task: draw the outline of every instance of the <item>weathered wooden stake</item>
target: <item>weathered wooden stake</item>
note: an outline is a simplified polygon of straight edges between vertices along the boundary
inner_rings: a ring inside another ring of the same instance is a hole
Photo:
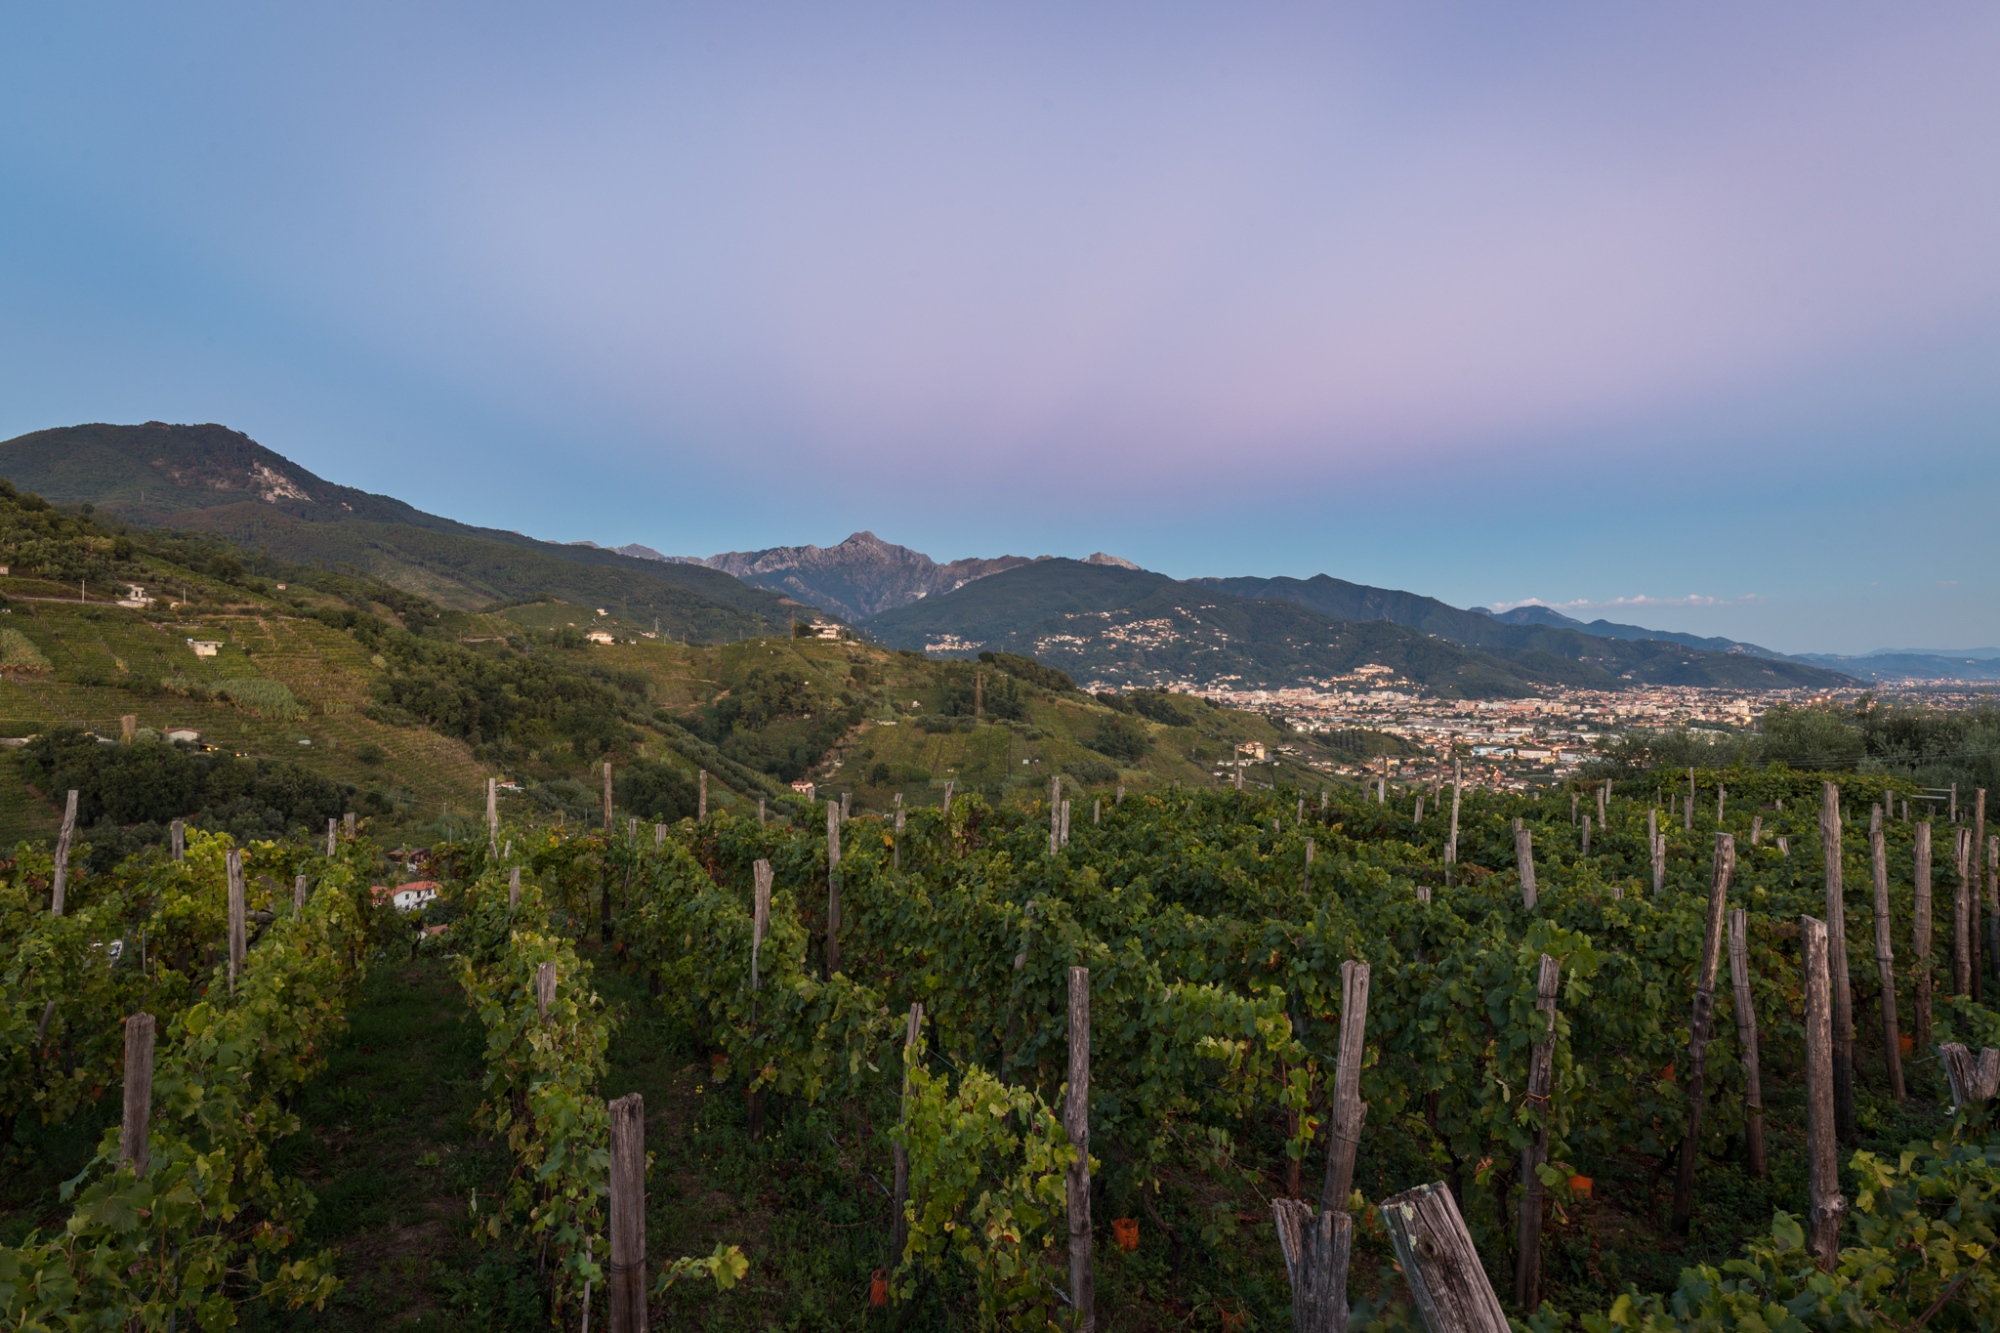
[[[1525,907],[1532,912],[1536,907],[1538,898],[1536,886],[1531,834],[1523,825],[1522,820],[1515,818],[1513,830],[1521,894]]]
[[[655,852],[661,850],[664,846],[668,832],[668,825],[661,823],[656,823],[653,827],[654,840],[653,844]]]
[[[246,930],[245,892],[240,849],[231,849],[226,856],[227,887],[229,988],[233,995],[237,979],[244,966]]]
[[[760,826],[765,825],[767,820],[767,799],[764,795],[760,794],[758,798],[758,822]]]
[[[1693,812],[1697,795],[1697,788],[1694,768],[1690,767],[1688,774],[1689,787],[1686,797],[1682,803],[1683,811],[1684,831],[1692,832],[1693,823]]]
[[[1056,855],[1061,844],[1061,815],[1060,774],[1051,778],[1049,806],[1050,819],[1048,851],[1051,856]]]
[[[1902,1066],[1893,958],[1885,834],[1877,822],[1870,835],[1875,935],[1875,950],[1881,994],[1880,1005],[1885,1041],[1885,1060],[1892,1097],[1898,1102],[1907,1100]],[[1873,809],[1878,817],[1882,809],[1878,804]]]
[[[1759,845],[1761,840],[1762,818],[1761,814],[1753,816],[1750,844],[1754,847]]]
[[[1730,912],[1730,964],[1734,995],[1734,1014],[1745,1077],[1745,1139],[1749,1168],[1753,1178],[1765,1178],[1767,1167],[1763,1130],[1759,1047],[1747,951],[1747,915],[1745,909],[1737,908]]]
[[[534,980],[534,987],[539,1021],[546,1022],[549,1016],[549,1012],[554,1003],[558,979],[555,961],[544,961],[538,965]]]
[[[607,761],[602,764],[602,811],[604,832],[608,835],[613,831],[613,770],[611,762]]]
[[[1302,890],[1310,892],[1311,883],[1311,869],[1315,854],[1315,838],[1308,837],[1305,844],[1304,855],[1304,867],[1302,879]]]
[[[1070,1270],[1070,1297],[1076,1333],[1093,1333],[1095,1324],[1090,1197],[1088,1091],[1090,1074],[1090,974],[1088,968],[1072,966],[1068,975],[1069,1075],[1064,1110],[1064,1129],[1077,1154],[1067,1173],[1067,1192]]]
[[[611,1261],[607,1276],[611,1333],[644,1333],[647,1328],[646,1274],[644,1109],[641,1094],[635,1092],[609,1102],[611,1164],[610,1169],[610,1207]]]
[[[1572,827],[1576,827],[1579,822],[1580,795],[1576,792],[1571,790],[1571,819]]]
[[[1350,1195],[1358,1143],[1368,1106],[1359,1097],[1359,1078],[1365,1058],[1365,1033],[1370,981],[1370,965],[1351,958],[1342,964],[1342,1006],[1327,1160],[1320,1206],[1321,1213],[1345,1210]]]
[[[1509,1333],[1510,1325],[1487,1277],[1455,1199],[1443,1182],[1434,1182],[1393,1197],[1381,1204],[1380,1214],[1416,1307],[1430,1333]]]
[[[509,868],[509,910],[517,909],[519,905],[521,888],[521,870],[519,866]]]
[[[1691,1020],[1686,1089],[1688,1104],[1686,1136],[1682,1141],[1672,1219],[1674,1231],[1687,1235],[1693,1211],[1693,1194],[1700,1149],[1700,1125],[1705,1096],[1705,1057],[1713,1019],[1714,997],[1728,895],[1735,865],[1735,849],[1732,834],[1716,833],[1709,905]]]
[[[841,857],[840,836],[840,814],[838,805],[829,800],[827,811],[828,901],[825,965],[826,977],[831,978],[839,971],[839,934],[841,923],[839,880],[838,869]]]
[[[1820,816],[1825,877],[1828,970],[1831,989],[1832,1039],[1835,1118],[1841,1140],[1852,1141],[1857,1132],[1853,1079],[1853,1035],[1851,989],[1847,960],[1843,874],[1842,819],[1837,785],[1827,781],[1823,786],[1823,803]]]
[[[1293,1333],[1347,1333],[1346,1279],[1352,1250],[1353,1219],[1346,1211],[1321,1211],[1316,1217],[1310,1204],[1282,1197],[1273,1200],[1274,1219],[1290,1285]]]
[[[1726,787],[1718,783],[1717,794],[1717,812],[1716,817],[1718,824],[1723,823],[1726,798]]]
[[[1947,1042],[1940,1045],[1939,1050],[1954,1100],[1954,1110],[1966,1109],[1989,1100],[2000,1090],[2000,1049],[1985,1047],[1976,1061],[1963,1044]]]
[[[1591,854],[1592,816],[1585,814],[1582,819],[1581,840],[1581,855],[1587,857]]]
[[[1531,1315],[1538,1306],[1545,1189],[1538,1170],[1547,1160],[1549,1129],[1549,1099],[1551,1094],[1556,1022],[1556,1002],[1559,979],[1559,960],[1545,953],[1540,959],[1537,988],[1536,1010],[1548,1016],[1544,1034],[1532,1045],[1525,1099],[1537,1116],[1535,1138],[1521,1151],[1520,1176],[1523,1191],[1518,1214],[1516,1288],[1516,1301]]]
[[[1071,810],[1071,802],[1065,798],[1060,805],[1060,841],[1062,846],[1066,847],[1069,842]]]
[[[78,792],[73,789],[68,791],[65,812],[60,828],[54,856],[51,915],[57,917],[64,916],[70,850],[77,816]]]
[[[1093,827],[1101,826],[1101,808],[1102,804],[1101,797],[1093,798],[1092,823]]]
[[[1839,1192],[1834,1093],[1834,1072],[1829,935],[1826,924],[1809,916],[1800,918],[1804,974],[1809,1191],[1808,1248],[1823,1270],[1831,1271],[1837,1259],[1839,1224],[1845,1204]]]
[[[1912,951],[1915,959],[1914,990],[1913,1047],[1921,1052],[1929,1047],[1932,1024],[1932,994],[1933,982],[1931,957],[1934,930],[1931,874],[1932,865],[1931,826],[1927,820],[1917,824],[1913,831],[1913,898]]]
[[[1990,891],[1986,896],[1986,928],[1982,936],[1985,946],[1985,959],[1989,974],[1996,982],[2000,982],[2000,903]],[[1988,879],[1980,859],[1986,848],[1986,788],[1975,789],[1972,835],[1973,880],[1977,896],[1979,885]]]
[[[486,782],[486,820],[489,831],[489,844],[496,844],[499,825],[497,806],[497,778],[489,777]]]
[[[902,1263],[908,1235],[908,1219],[906,1215],[909,1179],[909,1162],[907,1144],[899,1141],[894,1146],[893,1153],[891,1265]],[[915,1057],[922,1020],[922,1004],[912,1003],[907,1020],[902,1082],[899,1106],[899,1124],[907,1132],[910,1095],[910,1066]]]
[[[760,956],[761,946],[768,933],[771,895],[774,879],[773,868],[768,860],[760,858],[753,863],[753,933],[750,978],[750,989],[754,992],[760,989]]]
[[[1972,924],[1973,896],[1968,867],[1969,847],[1967,830],[1957,829],[1954,840],[1954,867],[1958,876],[1954,899],[1954,937],[1953,946],[1954,994],[1969,997],[1972,993],[1972,946],[1974,935]]]
[[[1463,778],[1461,761],[1454,757],[1453,766],[1452,808],[1444,858],[1448,881],[1457,859],[1459,824]]]
[[[121,1162],[129,1165],[137,1176],[144,1177],[150,1165],[149,1134],[151,1095],[155,1058],[155,1016],[138,1012],[126,1019],[123,1107],[119,1154]]]
[[[183,820],[177,819],[170,824],[170,852],[172,860],[179,861],[184,860],[185,850],[185,825]],[[330,849],[329,855],[333,854]]]
[[[303,911],[307,900],[307,876],[299,873],[295,878],[293,901],[295,914]]]
[[[1597,821],[1600,828],[1608,828],[1608,803],[1611,792],[1611,782],[1607,779],[1597,790]]]
[[[344,829],[347,836],[351,839],[355,836],[357,817],[355,811],[346,811],[343,817]]]

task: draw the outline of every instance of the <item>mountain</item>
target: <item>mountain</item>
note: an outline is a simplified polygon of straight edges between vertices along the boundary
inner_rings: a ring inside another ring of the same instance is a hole
[[[790,612],[782,597],[701,566],[642,559],[596,547],[539,541],[519,533],[470,526],[418,510],[403,501],[328,482],[239,432],[217,425],[172,425],[154,422],[139,426],[95,424],[39,431],[0,443],[0,476],[59,505],[91,504],[100,512],[133,524],[209,531],[282,560],[355,570],[462,611],[506,601],[548,597],[607,610],[625,620],[705,642],[762,634],[786,625]]]
[[[1919,681],[1932,682],[1962,681],[1971,682],[2000,681],[2000,655],[1991,650],[1965,650],[1949,653],[1914,650],[1886,650],[1855,657],[1826,654],[1800,654],[1796,659],[1871,682]]]
[[[956,589],[969,582],[1031,562],[1025,557],[1005,556],[989,559],[966,559],[944,564],[909,548],[884,541],[863,530],[832,547],[802,546],[719,554],[699,561],[702,566],[729,574],[748,584],[784,594],[852,622]]]
[[[1518,696],[1549,687],[1618,688],[1641,683],[1753,688],[1847,684],[1843,676],[1806,665],[1699,651],[1660,641],[1621,642],[1565,630],[1504,625],[1426,598],[1330,580],[1176,580],[1154,573],[1052,558],[985,578],[944,595],[875,616],[861,628],[887,645],[953,655],[1000,649],[1030,655],[1083,679],[1121,685],[1225,683],[1238,689],[1327,684],[1369,664],[1387,666],[1408,684],[1454,696]],[[1469,644],[1449,631],[1478,631],[1483,642]],[[1281,595],[1239,596],[1236,585]]]
[[[1630,640],[1654,640],[1672,642],[1709,651],[1748,653],[1760,657],[1779,658],[1787,656],[1757,645],[1718,637],[1705,637],[1679,632],[1657,630],[1600,619],[1589,622],[1580,621],[1544,606],[1530,604],[1513,608],[1505,612],[1494,612],[1482,607],[1470,608],[1475,613],[1489,616],[1502,623],[1572,629],[1602,637]]]

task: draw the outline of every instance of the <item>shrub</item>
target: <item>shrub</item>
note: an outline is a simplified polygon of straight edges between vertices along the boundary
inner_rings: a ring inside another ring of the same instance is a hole
[[[51,670],[50,663],[28,637],[13,628],[0,628],[0,669],[21,671],[44,672]]]

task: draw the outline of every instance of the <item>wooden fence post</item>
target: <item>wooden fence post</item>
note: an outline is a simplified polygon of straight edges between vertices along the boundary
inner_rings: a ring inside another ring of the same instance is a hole
[[[1841,1140],[1851,1142],[1857,1133],[1853,1080],[1853,1038],[1851,985],[1848,971],[1843,876],[1842,821],[1838,786],[1828,781],[1823,786],[1823,801],[1820,817],[1825,878],[1828,975],[1831,988],[1831,1023],[1835,1120]]]
[[[351,839],[355,836],[357,817],[355,811],[345,811],[343,818],[344,829],[347,836]]]
[[[338,821],[330,817],[327,822],[325,852],[325,856],[330,859],[337,854],[337,837]]]
[[[1571,803],[1571,819],[1572,827],[1577,827],[1579,822],[1580,795],[1574,789],[1570,793]]]
[[[1453,770],[1452,808],[1444,858],[1448,883],[1457,859],[1459,824],[1462,790],[1462,763],[1454,757]]]
[[[65,812],[60,828],[54,856],[51,915],[57,917],[64,915],[70,851],[77,815],[78,793],[73,789],[68,791]]]
[[[1531,833],[1523,825],[1521,819],[1515,819],[1513,830],[1521,894],[1525,906],[1530,912],[1536,909],[1538,898],[1536,887]]]
[[[1543,953],[1538,969],[1536,1010],[1547,1015],[1547,1028],[1531,1049],[1525,1100],[1537,1114],[1536,1136],[1522,1151],[1520,1170],[1522,1193],[1518,1214],[1516,1300],[1530,1315],[1538,1308],[1542,1232],[1545,1189],[1538,1170],[1547,1160],[1549,1129],[1549,1099],[1551,1095],[1556,1022],[1556,1003],[1559,980],[1559,960]]]
[[[760,826],[765,826],[767,819],[767,797],[761,793],[758,797],[758,822]]]
[[[1592,816],[1585,814],[1582,819],[1580,855],[1587,857],[1591,854],[1592,830],[1593,832]]]
[[[1960,996],[1973,995],[1975,926],[1973,889],[1968,870],[1969,831],[1957,828],[1954,839],[1954,865],[1957,876],[1954,904],[1954,971],[1955,993]]]
[[[538,965],[534,980],[534,985],[538,1016],[538,1021],[544,1022],[548,1020],[549,1012],[554,1003],[558,979],[556,965],[553,961],[544,961]]]
[[[184,859],[185,851],[185,824],[183,820],[177,819],[171,822],[169,833],[171,858],[175,861],[180,861]]]
[[[1598,827],[1603,828],[1608,828],[1608,802],[1611,792],[1611,782],[1607,780],[1597,789],[1597,805]]]
[[[1938,1047],[1952,1093],[1955,1111],[1966,1109],[1989,1100],[2000,1090],[2000,1049],[1985,1047],[1976,1061],[1966,1047],[1958,1043],[1947,1042]]]
[[[654,838],[653,847],[656,852],[663,849],[669,829],[665,823],[656,823],[653,827]]]
[[[610,1138],[610,1207],[611,1261],[607,1278],[612,1333],[644,1333],[647,1328],[644,1115],[642,1095],[635,1092],[609,1102]]]
[[[1986,842],[1987,856],[1986,902],[1989,922],[2000,923],[2000,835],[1989,835]],[[2000,941],[1996,941],[1990,952],[1995,960],[1996,969],[2000,969]],[[2000,929],[2000,924],[1996,924],[1996,929]]]
[[[1931,874],[1932,865],[1931,826],[1928,820],[1917,824],[1913,831],[1913,902],[1912,949],[1915,960],[1914,989],[1913,1047],[1920,1052],[1929,1048],[1932,1026],[1932,995],[1933,981],[1931,957],[1934,931]]]
[[[240,849],[231,849],[226,855],[228,932],[228,971],[230,991],[233,995],[238,977],[244,966],[246,921],[245,892]]]
[[[1745,1077],[1745,1140],[1750,1174],[1756,1178],[1765,1178],[1768,1169],[1764,1142],[1759,1047],[1747,949],[1747,915],[1744,908],[1731,910],[1729,950],[1734,997],[1734,1014]]]
[[[1683,803],[1684,832],[1691,832],[1693,825],[1693,812],[1697,798],[1696,770],[1691,766],[1688,771],[1689,790]]]
[[[1051,778],[1050,798],[1050,819],[1048,845],[1049,856],[1055,856],[1059,850],[1061,817],[1060,774]]]
[[[838,804],[829,800],[827,810],[828,903],[825,966],[826,976],[830,979],[839,969],[839,934],[841,922],[838,866],[841,858],[840,827],[840,814]]]
[[[1365,1032],[1370,982],[1370,964],[1351,959],[1342,963],[1342,1007],[1325,1178],[1320,1203],[1321,1213],[1344,1211],[1351,1193],[1355,1159],[1368,1106],[1359,1096],[1360,1071],[1365,1059]]]
[[[602,803],[603,829],[608,838],[613,830],[613,770],[611,762],[605,761],[602,766]]]
[[[1090,1193],[1088,1093],[1090,1072],[1090,969],[1072,965],[1068,972],[1069,1073],[1064,1112],[1064,1129],[1077,1154],[1067,1173],[1070,1280],[1070,1297],[1076,1333],[1094,1333],[1095,1322]]]
[[[1876,958],[1881,991],[1880,1006],[1885,1042],[1885,1060],[1892,1097],[1899,1102],[1907,1100],[1901,1055],[1892,943],[1885,834],[1877,821],[1870,834]],[[1882,808],[1878,805],[1872,808],[1879,818]]]
[[[1071,808],[1071,802],[1065,798],[1060,804],[1060,845],[1066,847],[1069,843]]]
[[[489,846],[497,846],[499,822],[497,807],[497,778],[489,777],[486,782],[486,821],[489,832]]]
[[[303,911],[308,897],[307,888],[307,876],[299,873],[295,878],[293,901],[295,914]]]
[[[1710,898],[1691,1021],[1686,1092],[1688,1103],[1686,1135],[1682,1143],[1672,1217],[1674,1231],[1687,1235],[1693,1211],[1693,1194],[1700,1147],[1700,1122],[1704,1102],[1705,1058],[1712,1025],[1715,990],[1728,893],[1733,877],[1735,854],[1733,835],[1717,832],[1715,839]]]
[[[1834,1064],[1828,930],[1826,924],[1809,916],[1800,918],[1804,976],[1809,1191],[1808,1248],[1824,1271],[1831,1271],[1837,1259],[1839,1226],[1844,1204],[1839,1192],[1834,1093]]]
[[[1102,803],[1101,796],[1093,799],[1092,822],[1093,827],[1101,826],[1101,809]]]
[[[145,1176],[150,1164],[149,1135],[151,1093],[155,1060],[155,1016],[138,1012],[126,1019],[123,1103],[123,1118],[120,1139],[119,1159],[131,1167],[137,1176]]]
[[[1762,827],[1762,815],[1758,814],[1753,816],[1751,832],[1751,844],[1753,848],[1760,844]]]
[[[1718,782],[1717,793],[1717,824],[1723,823],[1726,798],[1726,787]]]
[[[697,823],[705,823],[708,812],[708,774],[704,767],[698,770],[698,798]]]
[[[1652,866],[1652,885],[1654,898],[1660,897],[1664,888],[1664,844],[1658,828],[1659,811],[1656,805],[1648,810],[1648,843]]]
[[[1304,852],[1304,865],[1302,879],[1302,892],[1309,892],[1311,885],[1311,870],[1315,856],[1315,838],[1307,837]]]
[[[1321,1211],[1316,1217],[1310,1204],[1282,1197],[1273,1200],[1274,1219],[1290,1287],[1293,1333],[1347,1333],[1346,1281],[1352,1248],[1353,1220],[1347,1211]]]
[[[1488,1280],[1455,1199],[1443,1182],[1433,1182],[1388,1199],[1380,1206],[1381,1215],[1415,1305],[1426,1327],[1434,1333],[1509,1333],[1509,1322]]]
[[[909,1179],[909,1163],[907,1143],[899,1141],[893,1147],[892,1227],[891,1266],[900,1265],[907,1244],[908,1222],[906,1215]],[[922,1022],[922,1004],[912,1003],[907,1020],[902,1083],[899,1105],[899,1125],[907,1132],[910,1092],[909,1068],[914,1056]]]
[[[758,858],[753,865],[753,931],[750,978],[750,989],[754,992],[760,989],[760,958],[761,946],[768,933],[771,895],[775,875],[768,859]]]
[[[518,866],[510,868],[509,877],[509,910],[517,909],[519,905],[521,886],[521,870]]]

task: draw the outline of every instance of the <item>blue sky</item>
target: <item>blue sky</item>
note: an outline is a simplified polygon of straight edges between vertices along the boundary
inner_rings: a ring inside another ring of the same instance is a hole
[[[0,436],[83,420],[225,421],[328,477],[460,518],[550,536],[700,553],[875,533],[938,555],[1112,551],[1175,575],[1322,572],[1489,606],[1524,601],[1809,651],[2000,643],[2000,153],[2000,12],[1989,4],[1497,5],[11,6],[0,18]]]

